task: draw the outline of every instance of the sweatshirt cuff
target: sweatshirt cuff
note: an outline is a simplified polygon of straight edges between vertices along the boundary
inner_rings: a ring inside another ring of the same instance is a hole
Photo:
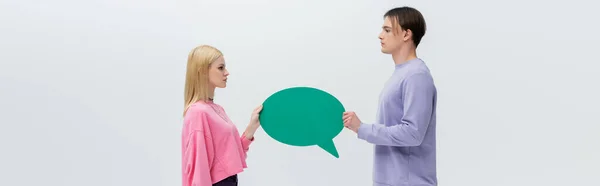
[[[360,139],[367,140],[368,136],[371,134],[373,129],[372,124],[363,123],[362,122],[357,131],[357,137]]]
[[[254,141],[254,137],[251,138],[253,139],[248,140],[245,135],[244,133],[241,137],[241,141],[242,145],[246,151],[249,148],[250,144]]]

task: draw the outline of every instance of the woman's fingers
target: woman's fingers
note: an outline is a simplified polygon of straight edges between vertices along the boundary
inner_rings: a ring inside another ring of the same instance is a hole
[[[254,109],[254,113],[256,114],[260,112],[262,109],[262,105],[260,105]]]

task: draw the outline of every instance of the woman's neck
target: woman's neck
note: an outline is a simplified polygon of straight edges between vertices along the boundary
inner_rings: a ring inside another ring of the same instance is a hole
[[[209,90],[208,101],[213,101],[214,99],[214,97],[215,87],[210,87]]]

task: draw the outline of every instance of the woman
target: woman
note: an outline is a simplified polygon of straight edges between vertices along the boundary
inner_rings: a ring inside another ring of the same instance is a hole
[[[229,74],[225,67],[225,63],[222,53],[214,47],[203,45],[195,48],[191,51],[188,57],[185,88],[184,125],[182,131],[182,170],[183,186],[237,186],[237,174],[247,167],[245,160],[249,146],[254,140],[253,134],[260,126],[258,115],[263,106],[258,106],[253,112],[248,126],[240,137],[236,127],[228,117],[221,106],[213,102],[215,88],[225,88]]]

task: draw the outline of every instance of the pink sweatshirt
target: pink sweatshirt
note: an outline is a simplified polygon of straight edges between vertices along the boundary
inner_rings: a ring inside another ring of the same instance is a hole
[[[247,167],[245,161],[247,152],[251,143],[255,139],[247,140],[245,136],[240,136],[236,127],[229,119],[224,110],[220,105],[210,102],[204,102],[200,101],[190,106],[186,112],[184,119],[184,125],[182,131],[182,178],[183,186],[209,186],[232,175],[240,173]]]

